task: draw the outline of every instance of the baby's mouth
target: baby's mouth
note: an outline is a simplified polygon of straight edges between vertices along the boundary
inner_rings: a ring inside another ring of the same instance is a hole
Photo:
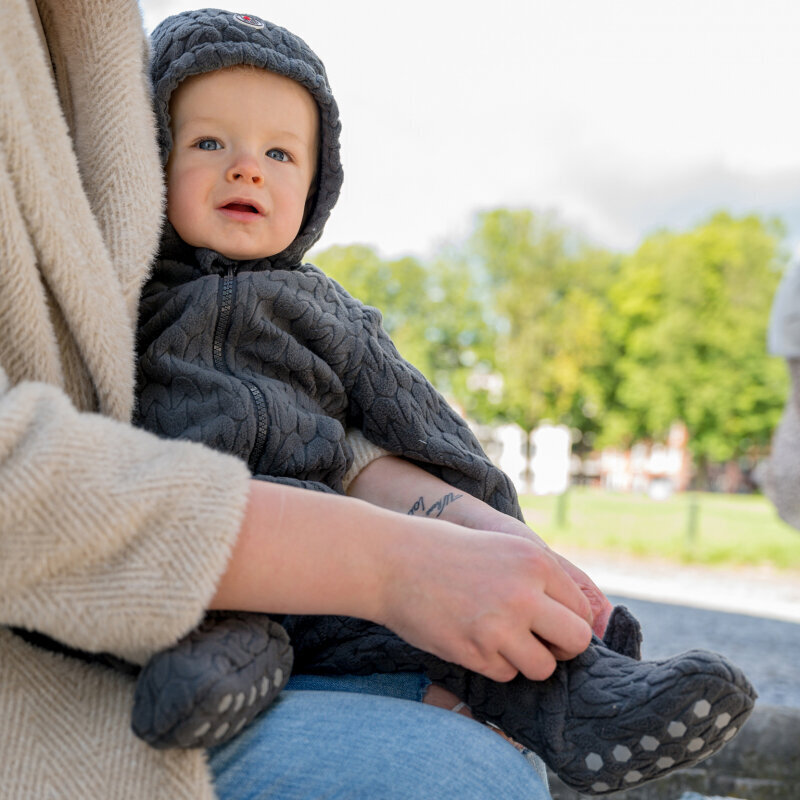
[[[244,201],[232,201],[218,207],[221,214],[233,221],[248,223],[256,221],[260,219],[262,215],[262,211],[255,205]]]
[[[225,209],[237,212],[258,214],[259,212],[255,206],[249,204],[237,202],[231,202],[221,207]]]

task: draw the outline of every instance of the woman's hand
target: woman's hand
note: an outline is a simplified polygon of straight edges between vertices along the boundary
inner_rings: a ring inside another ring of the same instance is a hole
[[[439,520],[405,517],[403,538],[392,537],[385,562],[387,570],[379,584],[381,588],[377,619],[413,645],[499,681],[508,681],[520,672],[532,680],[543,680],[553,672],[557,658],[570,659],[587,648],[591,638],[589,602],[550,550],[531,538],[458,526]]]
[[[591,623],[594,633],[600,637],[604,634],[613,606],[606,596],[586,573],[563,556],[553,550],[533,531],[525,524],[478,501],[480,505],[466,504],[460,509],[453,509],[463,517],[459,524],[524,537],[536,542],[548,549],[569,577],[575,582],[589,602],[591,610]]]
[[[590,610],[589,619],[594,632],[602,638],[613,606],[595,583],[579,568],[553,550],[523,522],[500,512],[480,500],[458,490],[418,467],[400,458],[388,456],[372,462],[354,480],[348,493],[386,508],[419,516],[433,517],[472,529],[498,532],[528,539],[546,550],[586,597]],[[556,649],[559,658],[563,658],[563,652]]]

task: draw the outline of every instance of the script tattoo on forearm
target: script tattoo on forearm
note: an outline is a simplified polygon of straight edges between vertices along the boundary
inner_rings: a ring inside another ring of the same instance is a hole
[[[424,514],[425,516],[437,518],[441,516],[447,506],[463,497],[463,494],[455,494],[451,492],[443,496],[427,507],[422,496],[419,497],[412,507],[407,513],[409,515],[415,515]]]

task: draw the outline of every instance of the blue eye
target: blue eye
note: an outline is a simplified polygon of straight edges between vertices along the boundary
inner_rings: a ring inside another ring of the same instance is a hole
[[[196,146],[201,150],[212,151],[216,150],[221,149],[222,146],[217,140],[209,138],[210,139],[204,139],[198,142]]]
[[[267,157],[281,162],[287,162],[290,160],[288,154],[284,151],[280,149],[276,148],[270,148],[266,153]]]

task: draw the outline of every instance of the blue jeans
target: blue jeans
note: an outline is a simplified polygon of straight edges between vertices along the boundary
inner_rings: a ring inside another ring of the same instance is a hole
[[[294,676],[274,704],[235,739],[208,752],[219,800],[335,800],[409,800],[433,798],[465,800],[550,800],[542,763],[532,763],[489,728],[457,714],[420,702],[429,683],[426,677],[413,672],[389,675],[328,677]]]

